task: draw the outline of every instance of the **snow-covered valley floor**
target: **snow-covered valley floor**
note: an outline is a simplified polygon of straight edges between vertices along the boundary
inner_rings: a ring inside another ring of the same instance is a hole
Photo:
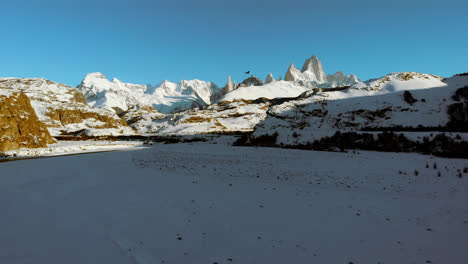
[[[0,263],[283,263],[468,263],[468,173],[463,172],[468,162],[461,159],[445,159],[415,154],[369,152],[345,153],[320,152],[269,148],[233,147],[203,143],[160,144],[128,151],[100,153],[0,163]]]
[[[0,162],[22,159],[26,159],[38,157],[49,157],[67,155],[91,153],[134,149],[142,146],[144,142],[138,141],[109,141],[81,140],[79,141],[57,141],[57,143],[49,144],[47,148],[26,148],[7,152],[2,156],[0,156]]]

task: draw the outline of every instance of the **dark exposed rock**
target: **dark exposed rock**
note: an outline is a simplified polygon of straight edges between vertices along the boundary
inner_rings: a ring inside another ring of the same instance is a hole
[[[409,91],[404,91],[403,95],[405,102],[406,102],[411,105],[413,104],[417,101],[412,95]]]
[[[457,101],[464,100],[468,100],[468,86],[465,86],[465,87],[457,89],[455,93],[452,97],[453,100]]]
[[[454,131],[468,131],[468,86],[457,89],[455,93],[452,97],[457,103],[452,104],[447,107],[447,113],[449,116],[449,122],[447,123],[447,127]]]
[[[243,81],[244,82],[240,83],[246,86],[259,86],[263,85],[263,81],[260,79],[259,79],[253,75],[251,76]]]

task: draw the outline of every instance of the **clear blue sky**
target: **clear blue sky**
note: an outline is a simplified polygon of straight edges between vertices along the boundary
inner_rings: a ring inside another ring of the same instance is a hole
[[[0,77],[41,77],[75,86],[90,72],[101,71],[109,78],[116,77],[126,82],[155,84],[165,79],[173,81],[196,78],[213,81],[222,87],[230,74],[239,83],[245,76],[243,71],[250,70],[258,77],[265,78],[270,71],[276,76],[283,75],[292,61],[299,69],[307,57],[316,54],[322,62],[326,73],[333,73],[339,70],[355,74],[363,80],[381,76],[394,71],[415,71],[446,76],[468,71],[468,1],[455,0],[437,1],[373,1],[369,0],[347,1],[329,0],[307,1],[290,0],[286,1],[245,1],[209,1],[146,1],[142,0],[124,1],[81,0],[77,1],[41,0],[17,0],[1,4],[0,27],[1,36],[0,45]]]

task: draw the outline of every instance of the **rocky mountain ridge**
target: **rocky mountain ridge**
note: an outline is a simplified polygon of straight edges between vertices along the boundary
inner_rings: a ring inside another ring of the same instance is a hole
[[[296,82],[308,87],[333,88],[335,87],[350,86],[360,82],[359,78],[353,74],[345,75],[340,71],[334,74],[330,75],[325,75],[322,65],[317,56],[313,55],[312,57],[306,60],[301,70],[296,69],[293,63],[291,63],[285,75],[284,80],[292,82]]]
[[[109,134],[107,135],[133,133],[126,123],[113,112],[105,109],[97,108],[93,108],[88,105],[83,95],[75,88],[62,84],[39,78],[0,78],[0,94],[8,95],[15,93],[21,93],[27,96],[40,121],[45,124],[52,136],[72,133],[76,131],[81,130],[90,135]]]
[[[51,136],[70,135],[150,135],[155,136],[178,135],[250,133],[251,142],[258,142],[257,138],[267,138],[275,134],[274,145],[298,146],[332,137],[337,133],[361,133],[371,130],[378,134],[385,130],[417,129],[467,132],[468,110],[464,87],[468,85],[468,77],[461,75],[445,79],[435,75],[412,72],[398,72],[363,82],[353,75],[345,75],[341,72],[326,76],[318,58],[314,56],[307,60],[301,71],[291,66],[284,81],[275,79],[270,73],[264,82],[253,75],[237,85],[229,76],[225,86],[220,88],[210,82],[196,80],[175,82],[164,81],[154,86],[125,83],[115,78],[111,82],[101,73],[89,73],[79,86],[75,88],[43,79],[31,78],[0,78],[0,95],[8,97],[16,93],[27,97],[38,119],[38,128],[42,123]],[[48,143],[47,135],[38,134],[32,137],[41,136]]]
[[[199,80],[185,80],[175,83],[165,80],[155,86],[125,83],[115,78],[111,81],[106,78],[102,73],[97,72],[95,73],[89,73],[77,87],[84,95],[87,101],[91,106],[113,110],[118,114],[134,107],[139,107],[152,106],[158,111],[162,113],[167,114],[189,109],[204,107],[215,103],[222,97],[239,88],[246,87],[258,86],[262,88],[263,85],[272,83],[277,81],[270,72],[264,81],[252,75],[239,83],[233,82],[229,75],[226,85],[222,89],[213,83]],[[353,85],[361,81],[354,75],[345,75],[341,72],[326,76],[321,63],[315,55],[305,61],[301,71],[295,68],[293,64],[289,67],[284,80],[290,82],[299,84],[308,88],[328,88]]]
[[[89,73],[77,87],[85,96],[86,100],[91,106],[113,110],[119,113],[136,106],[152,106],[158,111],[164,113],[175,112],[192,108],[205,106],[211,104],[221,91],[214,83],[197,80],[185,80],[175,83],[165,80],[155,86],[124,83],[115,78],[111,82],[101,73]]]

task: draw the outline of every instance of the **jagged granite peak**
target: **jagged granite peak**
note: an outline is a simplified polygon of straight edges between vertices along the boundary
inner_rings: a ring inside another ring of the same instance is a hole
[[[286,73],[284,80],[298,83],[304,86],[312,88],[316,87],[325,88],[329,88],[345,86],[350,86],[361,82],[358,77],[352,74],[346,75],[340,71],[334,74],[325,75],[322,65],[317,56],[313,54],[313,56],[306,60],[302,68],[302,71],[300,71],[293,66],[295,65],[291,63]]]
[[[284,80],[287,81],[297,82],[297,81],[301,80],[302,74],[298,69],[296,69],[293,63],[291,63],[285,75],[285,76]]]
[[[316,55],[313,55],[312,57],[306,60],[303,66],[301,71],[308,80],[309,81],[314,81],[318,83],[322,83],[327,81],[327,79],[321,63]]]
[[[228,80],[224,88],[223,89],[223,93],[225,94],[230,92],[234,90],[234,87],[232,81],[231,76],[228,76]]]
[[[268,83],[274,82],[272,81],[275,81],[274,77],[273,77],[272,73],[269,73],[266,78],[265,81],[266,85]]]
[[[263,85],[263,81],[255,76],[253,75],[243,81],[241,84],[245,85],[246,87],[251,86],[259,86]]]

